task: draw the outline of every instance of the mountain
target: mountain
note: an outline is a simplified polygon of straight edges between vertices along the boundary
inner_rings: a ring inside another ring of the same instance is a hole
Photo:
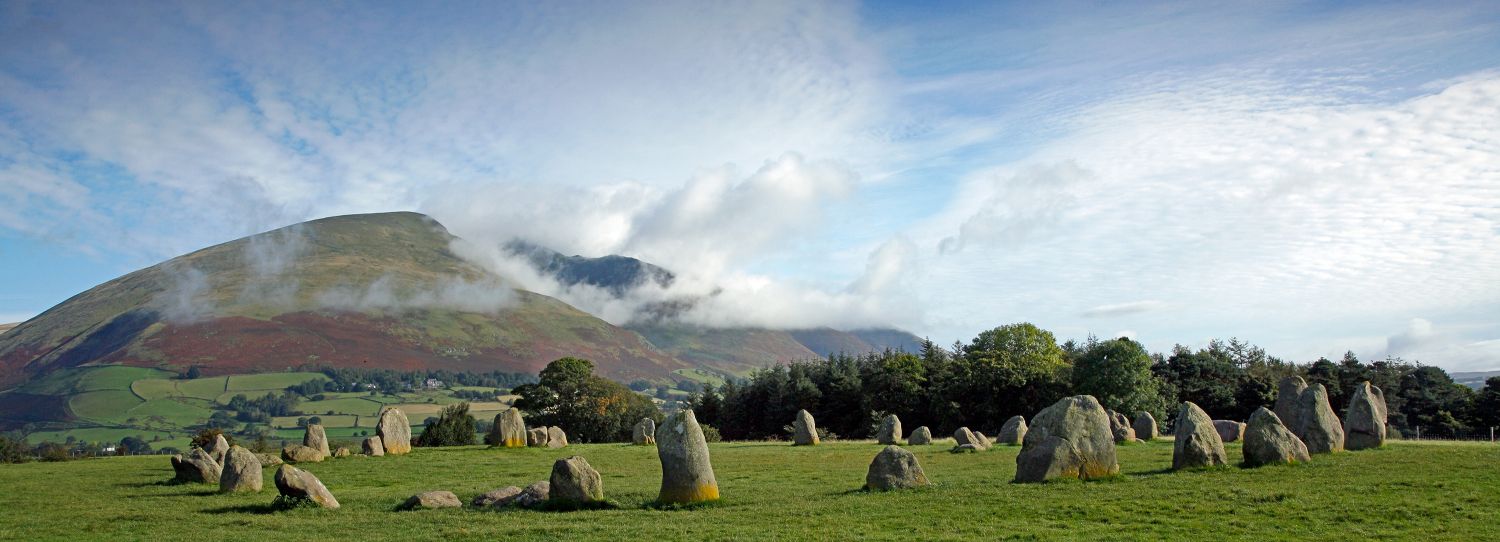
[[[0,334],[4,333],[19,325],[19,323],[6,323],[4,324],[0,324]]]
[[[664,288],[670,287],[675,279],[675,275],[663,268],[629,257],[614,255],[591,258],[576,255],[566,256],[553,250],[521,240],[513,240],[504,247],[511,253],[527,258],[538,271],[554,277],[563,284],[570,286],[585,284],[605,289],[617,297],[622,297],[630,290],[651,283]]]

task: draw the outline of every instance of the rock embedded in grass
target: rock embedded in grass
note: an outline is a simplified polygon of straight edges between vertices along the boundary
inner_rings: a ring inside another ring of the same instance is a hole
[[[1309,452],[1314,454],[1338,452],[1344,450],[1344,433],[1340,422],[1330,405],[1325,387],[1321,384],[1312,384],[1302,392],[1298,402],[1298,418],[1299,426],[1292,431],[1299,436],[1307,446]]]
[[[977,431],[973,431],[974,435],[977,440],[979,445],[985,450],[987,450],[993,446],[992,442],[984,433]]]
[[[657,502],[671,504],[681,504],[714,501],[720,498],[719,489],[711,463],[707,442],[692,410],[684,409],[669,415],[657,429],[655,437],[662,470],[662,481]]]
[[[1374,386],[1367,380],[1357,385],[1348,405],[1343,422],[1346,449],[1353,450],[1376,448],[1383,446],[1387,437],[1387,408],[1382,389]]]
[[[632,439],[632,443],[636,445],[656,445],[655,434],[656,428],[655,421],[651,418],[644,418],[633,427]]]
[[[1242,450],[1245,465],[1251,467],[1275,464],[1284,464],[1310,461],[1310,455],[1304,443],[1284,425],[1273,411],[1260,407],[1251,416],[1245,432]]]
[[[346,447],[341,446],[333,451],[333,457],[338,458],[343,458],[351,456],[352,452]]]
[[[573,456],[568,458],[558,460],[554,463],[549,482],[550,492],[549,500],[563,503],[580,504],[599,502],[604,500],[604,493],[600,474],[582,456]]]
[[[797,412],[793,421],[793,445],[815,445],[819,444],[819,438],[817,434],[816,425],[813,417],[807,410],[803,409]]]
[[[982,450],[978,445],[971,443],[967,443],[965,444],[961,444],[954,447],[949,451],[952,453],[976,453]]]
[[[539,427],[537,428],[529,429],[527,432],[527,445],[530,447],[546,447],[548,443],[548,432],[546,427]]]
[[[903,433],[900,419],[894,414],[888,414],[882,421],[876,435],[877,442],[886,445],[898,445]]]
[[[956,443],[955,449],[965,446],[971,446],[978,450],[983,450],[986,448],[976,435],[967,427],[960,427],[954,431],[953,437]]]
[[[284,461],[291,463],[312,463],[324,461],[325,456],[320,451],[314,448],[303,445],[293,444],[283,447],[281,456]]]
[[[1044,409],[1033,418],[1017,460],[1016,482],[1040,482],[1057,478],[1095,479],[1118,474],[1119,470],[1114,442],[1107,413],[1094,396],[1080,395],[1065,398]]]
[[[309,472],[297,468],[291,465],[282,465],[275,474],[274,481],[280,495],[285,498],[297,500],[308,500],[326,509],[336,509],[341,506],[334,496],[318,478]]]
[[[255,454],[244,448],[236,445],[230,448],[225,455],[226,459],[223,465],[219,481],[221,493],[248,492],[260,492],[263,487],[263,476],[261,462]]]
[[[186,455],[175,455],[169,460],[174,470],[174,480],[181,482],[219,484],[222,468],[209,454],[200,448],[195,447]]]
[[[511,502],[516,506],[524,508],[534,508],[539,506],[546,502],[550,496],[550,481],[539,481],[530,485],[526,488]]]
[[[277,467],[283,464],[284,462],[278,455],[269,453],[256,453],[255,455],[261,464],[263,468]]]
[[[895,445],[888,445],[874,457],[868,469],[864,489],[874,491],[886,491],[926,486],[930,483],[914,454]]]
[[[560,448],[568,446],[568,441],[567,436],[563,429],[557,426],[551,426],[546,428],[547,438],[547,447],[552,448]]]
[[[1241,440],[1244,434],[1246,424],[1244,423],[1231,420],[1213,420],[1214,427],[1222,442],[1226,443],[1231,442],[1237,442]]]
[[[522,494],[522,489],[516,486],[508,486],[508,487],[492,490],[476,497],[471,501],[471,505],[477,508],[492,507],[502,507],[511,503]]]
[[[908,445],[928,445],[932,443],[932,438],[930,430],[927,426],[920,426],[911,433],[908,440]]]
[[[383,443],[381,439],[377,436],[373,436],[364,439],[361,444],[362,454],[373,457],[377,457],[385,455]]]
[[[1174,428],[1174,437],[1173,470],[1181,469],[1220,466],[1228,463],[1222,440],[1213,421],[1199,406],[1192,402],[1184,401],[1179,409]]]
[[[1010,418],[1005,422],[998,436],[997,443],[1012,446],[1022,445],[1028,431],[1028,427],[1023,416],[1016,415]]]
[[[1156,439],[1159,435],[1159,428],[1153,414],[1147,411],[1141,411],[1136,414],[1135,420],[1132,425],[1136,438],[1146,441],[1150,441]]]
[[[410,453],[411,449],[411,428],[407,416],[400,410],[396,408],[388,408],[381,414],[377,428],[377,435],[381,438],[384,454],[399,455]]]
[[[450,491],[428,491],[410,497],[398,507],[398,510],[406,510],[452,508],[461,508],[462,504],[458,497]]]
[[[1300,424],[1298,403],[1301,395],[1307,387],[1306,381],[1301,376],[1288,376],[1281,379],[1278,384],[1278,395],[1274,405],[1273,410],[1286,428],[1296,433]]]
[[[317,450],[323,457],[332,457],[333,455],[330,449],[328,440],[324,428],[319,424],[310,423],[306,426],[302,445]]]
[[[490,444],[503,447],[527,447],[527,430],[521,412],[513,407],[496,415],[490,434],[487,439]]]

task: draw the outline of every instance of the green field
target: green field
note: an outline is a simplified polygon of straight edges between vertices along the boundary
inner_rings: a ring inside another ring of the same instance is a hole
[[[385,404],[360,397],[353,397],[349,398],[337,398],[320,401],[302,401],[297,408],[308,415],[326,415],[327,412],[332,411],[337,414],[347,414],[365,416],[377,416]]]
[[[281,390],[294,385],[299,385],[310,380],[328,380],[322,373],[302,372],[290,372],[288,373],[271,373],[247,375],[232,375],[228,377],[227,390],[232,391],[263,390]]]
[[[704,384],[710,384],[716,386],[720,386],[724,384],[724,379],[718,374],[700,369],[678,369],[673,373]]]
[[[880,446],[848,441],[796,449],[783,443],[722,443],[712,445],[713,461],[724,499],[717,507],[667,511],[645,508],[657,492],[660,469],[654,448],[613,444],[579,445],[562,449],[420,448],[409,456],[341,459],[308,466],[342,502],[343,509],[273,511],[268,505],[276,494],[267,469],[265,493],[218,496],[209,485],[162,485],[172,474],[166,457],[108,458],[69,463],[0,465],[0,533],[21,539],[140,539],[198,541],[207,533],[223,533],[237,539],[284,539],[292,533],[353,533],[370,540],[458,539],[473,540],[821,540],[844,539],[917,540],[1075,539],[1080,540],[1238,539],[1251,540],[1312,539],[1494,540],[1500,534],[1500,445],[1396,442],[1386,449],[1321,456],[1304,466],[1169,473],[1171,441],[1121,447],[1122,476],[1105,481],[1012,485],[1017,448],[1000,447],[981,454],[950,455],[944,445],[913,447],[934,486],[923,490],[872,494],[859,491],[868,464]],[[620,509],[580,512],[441,510],[397,513],[391,509],[416,492],[438,489],[452,490],[466,502],[481,491],[547,479],[552,460],[581,454],[602,473],[605,493]],[[1230,458],[1239,460],[1238,445],[1229,445]]]
[[[87,420],[100,423],[120,424],[132,416],[127,411],[145,402],[129,390],[103,390],[101,391],[92,391],[72,396],[69,400],[69,409],[78,417]]]

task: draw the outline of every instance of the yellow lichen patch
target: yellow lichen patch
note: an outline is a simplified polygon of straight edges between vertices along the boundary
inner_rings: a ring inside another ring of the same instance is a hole
[[[526,447],[526,440],[523,438],[506,438],[504,442],[504,447]]]
[[[719,488],[714,484],[704,484],[695,488],[687,489],[663,489],[659,498],[659,502],[670,503],[690,503],[712,501],[719,499]]]

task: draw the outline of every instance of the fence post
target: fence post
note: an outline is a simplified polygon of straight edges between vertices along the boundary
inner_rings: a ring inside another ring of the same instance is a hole
[[[1489,428],[1490,430],[1490,439],[1492,443],[1496,441],[1496,427],[1493,426]]]
[[[1421,440],[1421,427],[1419,426],[1417,427],[1416,428],[1416,440]]]

